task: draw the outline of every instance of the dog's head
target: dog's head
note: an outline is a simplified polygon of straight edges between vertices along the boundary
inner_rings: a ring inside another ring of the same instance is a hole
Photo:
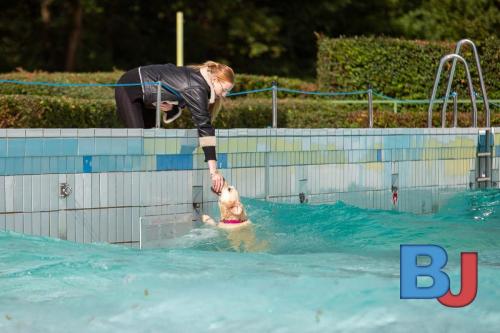
[[[221,219],[235,219],[246,220],[246,216],[245,211],[241,202],[240,201],[239,193],[234,186],[230,186],[225,182],[220,194],[219,203],[221,214]]]

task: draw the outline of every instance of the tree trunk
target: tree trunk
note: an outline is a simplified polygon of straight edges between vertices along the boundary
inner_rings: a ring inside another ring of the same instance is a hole
[[[49,33],[51,22],[51,14],[49,6],[52,4],[53,0],[42,0],[40,4],[40,12],[42,23],[41,50],[41,56],[43,60],[43,64],[46,66],[50,66],[51,62],[50,60],[51,48],[49,37]]]
[[[73,29],[70,35],[68,42],[68,47],[67,51],[66,60],[65,70],[69,72],[74,71],[76,63],[76,55],[78,46],[80,42],[80,39],[82,28],[83,8],[80,0],[76,0],[76,7],[73,14]]]

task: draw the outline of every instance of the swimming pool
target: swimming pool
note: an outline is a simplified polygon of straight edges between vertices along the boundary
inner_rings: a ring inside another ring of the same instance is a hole
[[[250,199],[244,199],[248,213],[256,225],[258,238],[268,240],[271,246],[265,253],[239,253],[232,251],[224,236],[216,230],[202,227],[194,229],[185,236],[171,241],[168,248],[142,250],[106,244],[84,244],[0,231],[0,332],[166,332],[238,331],[243,332],[304,332],[347,331],[396,332],[418,331],[491,332],[500,326],[500,244],[500,190],[483,192],[462,192],[443,204],[436,214],[419,215],[395,211],[363,209],[340,202],[320,205],[279,204]],[[474,250],[479,252],[479,285],[477,298],[470,306],[459,309],[445,308],[435,300],[399,300],[399,245],[408,244],[437,244],[448,250],[449,262],[446,268],[450,275],[452,291],[458,292],[458,261],[460,251]]]

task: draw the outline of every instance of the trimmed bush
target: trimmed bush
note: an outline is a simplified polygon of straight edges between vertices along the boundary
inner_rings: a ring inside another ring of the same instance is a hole
[[[123,127],[116,116],[114,100],[96,99],[77,99],[66,97],[32,96],[18,95],[0,95],[0,127],[23,128],[95,128]],[[278,100],[278,127],[303,128],[333,128],[368,127],[367,105],[339,105],[327,100],[291,98]],[[215,128],[264,128],[272,125],[271,98],[240,98],[233,100],[227,100],[215,123]],[[392,105],[374,105],[374,117],[375,127],[427,127],[427,115],[425,106],[401,106],[402,112],[392,113]],[[194,128],[189,111],[185,111],[181,117],[167,127],[169,128]],[[461,112],[459,116],[459,126],[470,126],[470,112]],[[492,126],[500,126],[500,113],[492,113]],[[434,112],[434,126],[440,126],[439,113]],[[451,124],[451,113],[448,113],[448,124]],[[484,123],[480,112],[479,123]]]
[[[332,38],[320,36],[318,42],[317,75],[319,90],[340,91],[365,90],[370,83],[374,89],[387,95],[402,99],[426,99],[430,97],[440,59],[446,54],[453,53],[455,48],[455,43],[443,42],[414,41],[382,37]],[[487,92],[490,99],[500,98],[500,40],[496,37],[491,37],[483,41],[478,41],[477,45]],[[455,73],[454,88],[458,93],[460,98],[467,98],[467,81],[463,65],[459,63]],[[462,54],[468,62],[476,91],[480,93],[479,81],[473,55],[469,47],[462,47]],[[444,68],[438,96],[444,96],[447,80],[446,70],[451,68],[451,62]]]

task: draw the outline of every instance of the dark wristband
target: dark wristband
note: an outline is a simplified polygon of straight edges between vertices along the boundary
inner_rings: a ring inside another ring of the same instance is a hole
[[[206,146],[201,148],[203,149],[205,156],[205,162],[207,162],[209,160],[216,160],[216,151],[215,146]]]

